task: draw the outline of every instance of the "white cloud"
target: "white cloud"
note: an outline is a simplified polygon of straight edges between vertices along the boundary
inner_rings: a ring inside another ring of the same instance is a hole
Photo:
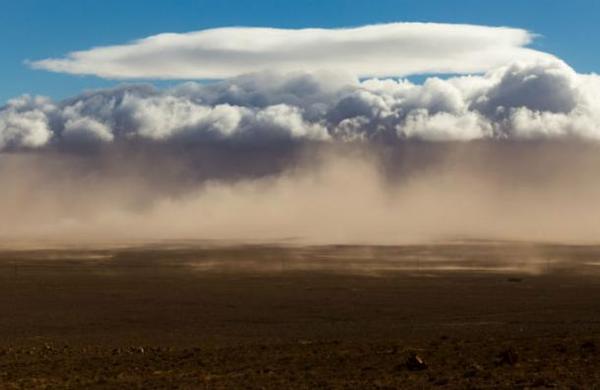
[[[276,69],[280,72],[330,70],[343,71],[360,76],[398,76],[429,73],[478,73],[503,65],[509,61],[553,57],[548,54],[526,48],[534,37],[528,31],[514,28],[451,24],[421,23],[393,23],[342,29],[286,29],[237,27],[212,29],[180,34],[170,33],[156,35],[127,44],[94,48],[70,53],[66,57],[46,59],[30,63],[34,68],[66,73],[95,75],[106,78],[222,79],[249,73]]]
[[[360,81],[355,78],[334,77],[329,73],[308,74],[302,73],[283,74],[270,72],[243,76],[211,84],[187,83],[164,91],[145,86],[129,86],[91,92],[60,102],[53,102],[49,99],[26,97],[12,100],[7,106],[0,108],[0,150],[42,148],[54,145],[86,143],[110,144],[120,142],[185,143],[191,146],[207,142],[231,142],[241,147],[245,145],[274,145],[278,142],[344,142],[360,140],[364,142],[402,142],[408,139],[431,141],[462,141],[480,139],[538,139],[571,137],[600,140],[600,75],[580,75],[561,61],[543,59],[506,65],[482,75],[453,77],[448,79],[430,78],[420,85],[405,81],[371,79]]]
[[[136,95],[126,94],[119,108],[130,115],[132,126],[137,136],[155,140],[162,140],[184,134],[192,129],[202,129],[207,133],[211,132],[227,136],[237,128],[243,114],[243,108],[235,108],[228,105],[222,105],[210,106],[199,104],[190,99],[167,95],[160,95],[141,98]]]
[[[417,138],[436,141],[451,141],[455,140],[464,141],[476,139],[488,138],[493,134],[491,124],[479,115],[473,112],[466,112],[460,115],[457,115],[445,112],[441,112],[431,115],[424,109],[411,111],[403,125],[398,126],[398,131],[399,135],[407,138]]]
[[[86,144],[100,142],[111,142],[114,138],[110,128],[104,124],[98,121],[88,117],[81,117],[67,120],[64,127],[63,136],[66,140],[76,143],[84,143]]]
[[[327,140],[329,136],[326,128],[318,123],[309,123],[304,120],[302,116],[302,110],[296,107],[293,107],[283,104],[270,106],[258,112],[255,118],[257,122],[255,128],[261,131],[268,131],[271,127],[275,136],[283,134],[295,139]]]
[[[35,148],[44,146],[48,143],[52,136],[52,131],[50,128],[46,112],[51,106],[45,98],[32,98],[28,96],[24,96],[20,98],[11,100],[6,106],[0,108],[0,152],[4,149]]]

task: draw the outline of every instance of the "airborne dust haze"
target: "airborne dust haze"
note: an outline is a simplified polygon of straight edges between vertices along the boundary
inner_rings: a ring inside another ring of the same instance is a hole
[[[545,59],[508,65],[477,76],[458,76],[446,79],[430,78],[420,85],[404,80],[364,80],[328,73],[258,73],[209,84],[186,83],[163,91],[144,85],[93,91],[59,102],[41,97],[20,97],[0,108],[0,234],[5,240],[54,240],[68,243],[171,239],[278,240],[317,243],[402,243],[470,237],[477,238],[580,242],[595,241],[600,231],[600,181],[600,76],[579,74],[561,61]]]
[[[268,166],[250,166],[272,151],[259,149],[239,159],[224,178],[206,177],[220,161],[198,161],[186,156],[161,156],[144,150],[134,157],[119,155],[68,156],[56,153],[41,155],[8,154],[1,157],[0,180],[5,186],[0,195],[1,233],[4,238],[30,240],[45,239],[64,242],[98,242],[171,239],[286,240],[314,243],[370,243],[393,244],[468,237],[479,238],[554,241],[593,241],[600,232],[600,211],[596,206],[600,191],[597,175],[600,164],[600,148],[576,142],[493,143],[485,142],[435,144],[413,143],[395,147],[311,145],[310,151],[297,150],[277,151],[278,163]]]

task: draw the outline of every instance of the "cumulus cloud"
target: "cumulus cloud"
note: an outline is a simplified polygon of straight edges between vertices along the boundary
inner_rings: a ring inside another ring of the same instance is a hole
[[[470,25],[426,23],[393,23],[341,29],[287,29],[238,27],[211,29],[181,34],[171,33],[160,34],[122,45],[100,47],[69,53],[65,58],[52,58],[31,62],[32,67],[56,72],[91,75],[110,78],[222,79],[244,74],[276,69],[282,72],[328,70],[345,71],[358,76],[400,76],[429,73],[472,73],[483,72],[511,61],[541,58],[552,58],[552,56],[526,47],[533,39],[533,35],[524,29]]]
[[[203,144],[226,143],[238,145],[266,145],[274,143],[330,142],[386,142],[399,143],[414,139],[428,141],[460,141],[491,139],[600,138],[600,76],[579,74],[562,61],[554,59],[512,63],[492,70],[483,75],[458,76],[445,79],[433,77],[418,85],[406,80],[378,79],[363,80],[330,72],[300,73],[266,72],[242,76],[210,84],[186,83],[163,91],[148,85],[128,86],[90,92],[59,102],[45,98],[25,96],[11,101],[0,109],[0,150],[26,150],[68,147],[77,151],[77,146],[146,143],[192,147]]]
[[[341,30],[220,29],[188,34],[161,35],[120,47],[101,48],[73,54],[64,59],[39,61],[35,66],[61,71],[116,77],[175,77],[232,78],[210,83],[187,82],[164,90],[148,85],[126,85],[88,92],[60,101],[38,96],[16,97],[0,108],[0,239],[54,237],[66,241],[181,238],[274,239],[297,237],[320,243],[343,242],[391,243],[462,236],[548,240],[597,240],[600,228],[596,204],[600,191],[596,178],[600,163],[600,135],[600,75],[578,73],[559,59],[525,48],[532,35],[516,29],[426,24],[396,24]],[[482,73],[429,78],[421,84],[398,78],[359,77],[431,72]]]
[[[47,112],[54,110],[55,106],[46,99],[40,97],[34,98],[25,96],[17,99],[10,100],[7,105],[0,109],[0,149],[28,147],[33,148],[41,147],[47,144],[53,134],[49,126]]]

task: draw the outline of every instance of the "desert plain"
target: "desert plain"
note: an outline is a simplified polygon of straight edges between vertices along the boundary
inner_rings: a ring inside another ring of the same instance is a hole
[[[0,389],[48,388],[260,388],[339,389],[362,388],[594,388],[600,381],[600,246],[483,241],[457,241],[405,246],[312,246],[284,244],[176,241],[87,247],[3,248],[0,257]]]

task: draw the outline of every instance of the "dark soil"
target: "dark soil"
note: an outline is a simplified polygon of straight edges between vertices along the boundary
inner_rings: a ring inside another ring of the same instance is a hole
[[[600,248],[587,246],[481,243],[393,247],[353,247],[197,246],[3,251],[0,255],[0,388],[305,388],[511,388],[600,388],[600,265]]]

